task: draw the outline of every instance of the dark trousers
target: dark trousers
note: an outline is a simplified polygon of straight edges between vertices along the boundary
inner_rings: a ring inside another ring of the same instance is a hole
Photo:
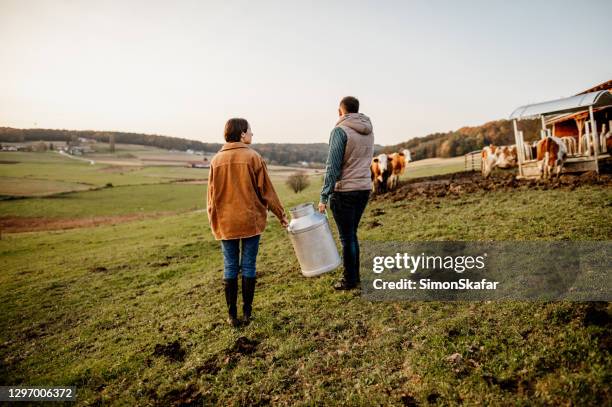
[[[359,223],[368,201],[370,192],[368,189],[363,191],[333,192],[330,198],[330,207],[339,232],[339,235],[343,249],[344,278],[347,283],[351,284],[359,282],[359,245],[357,235],[357,231]]]

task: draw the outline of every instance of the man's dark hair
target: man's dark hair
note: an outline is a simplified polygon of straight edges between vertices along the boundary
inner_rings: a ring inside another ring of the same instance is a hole
[[[359,111],[359,100],[356,98],[352,96],[346,96],[341,100],[340,105],[348,113],[358,113]]]
[[[240,142],[242,133],[247,132],[249,125],[248,120],[241,118],[231,118],[226,122],[224,130],[224,137],[227,142]]]

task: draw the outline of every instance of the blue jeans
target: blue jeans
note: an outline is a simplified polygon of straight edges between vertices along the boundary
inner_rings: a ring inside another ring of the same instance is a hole
[[[330,207],[338,229],[339,235],[343,249],[344,280],[348,283],[352,284],[360,281],[359,274],[359,244],[357,236],[357,231],[360,220],[368,202],[370,190],[360,191],[333,192],[330,198]]]
[[[224,259],[224,279],[232,279],[237,278],[239,271],[242,270],[242,277],[253,278],[256,276],[256,259],[259,246],[260,234],[249,238],[226,240],[222,240],[222,248]],[[242,258],[240,258],[240,242],[242,242]]]

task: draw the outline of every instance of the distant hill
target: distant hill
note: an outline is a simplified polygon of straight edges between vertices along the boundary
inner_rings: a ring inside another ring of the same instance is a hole
[[[198,151],[215,152],[219,150],[222,144],[217,143],[205,143],[198,141],[181,138],[137,133],[84,130],[29,129],[18,129],[7,127],[0,127],[0,142],[50,141],[61,141],[68,142],[72,139],[84,138],[93,139],[99,142],[108,142],[110,137],[114,135],[116,143],[125,144],[132,144],[157,147],[170,150],[172,149],[185,151],[189,149]]]
[[[149,146],[172,150],[178,150],[185,151],[189,149],[196,151],[215,153],[222,147],[222,143],[206,143],[188,139],[148,134],[121,132],[82,130],[30,129],[19,129],[7,127],[0,127],[0,142],[57,141],[68,142],[80,138],[93,139],[99,142],[109,142],[109,137],[114,136],[116,144],[131,144]],[[326,143],[295,144],[277,143],[258,144],[252,145],[269,163],[285,165],[298,163],[302,161],[318,163],[326,162],[328,147]]]
[[[381,147],[377,152],[389,153],[405,149],[409,149],[414,160],[437,157],[445,158],[459,156],[491,144],[500,145],[509,145],[515,143],[511,120],[497,120],[473,127],[463,127],[457,130],[444,133],[433,133],[423,137],[417,137],[395,145]],[[524,120],[519,123],[519,129],[523,131],[525,141],[535,140],[539,137],[540,121],[536,120]]]
[[[375,152],[392,152],[407,148],[411,150],[413,160],[436,157],[453,157],[477,150],[488,144],[505,145],[514,143],[511,121],[505,120],[496,120],[474,127],[464,127],[457,130],[444,133],[434,133],[423,137],[419,137],[391,146],[375,146]],[[82,130],[30,129],[19,129],[7,127],[0,127],[0,142],[57,141],[67,142],[81,138],[93,139],[99,142],[108,142],[111,136],[115,136],[115,142],[119,144],[132,144],[156,147],[170,150],[216,152],[222,147],[222,143],[207,143],[182,138],[136,133]],[[284,165],[296,164],[302,162],[323,163],[327,160],[328,147],[327,143],[304,143],[300,144],[284,143],[259,143],[252,146],[270,163]],[[536,140],[540,126],[539,120],[526,120],[519,122],[526,141]]]

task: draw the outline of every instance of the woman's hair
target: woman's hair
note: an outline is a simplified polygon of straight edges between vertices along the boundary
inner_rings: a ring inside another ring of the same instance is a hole
[[[224,137],[227,142],[237,142],[241,141],[241,134],[247,132],[249,125],[248,120],[241,118],[231,118],[226,122],[224,132]]]

